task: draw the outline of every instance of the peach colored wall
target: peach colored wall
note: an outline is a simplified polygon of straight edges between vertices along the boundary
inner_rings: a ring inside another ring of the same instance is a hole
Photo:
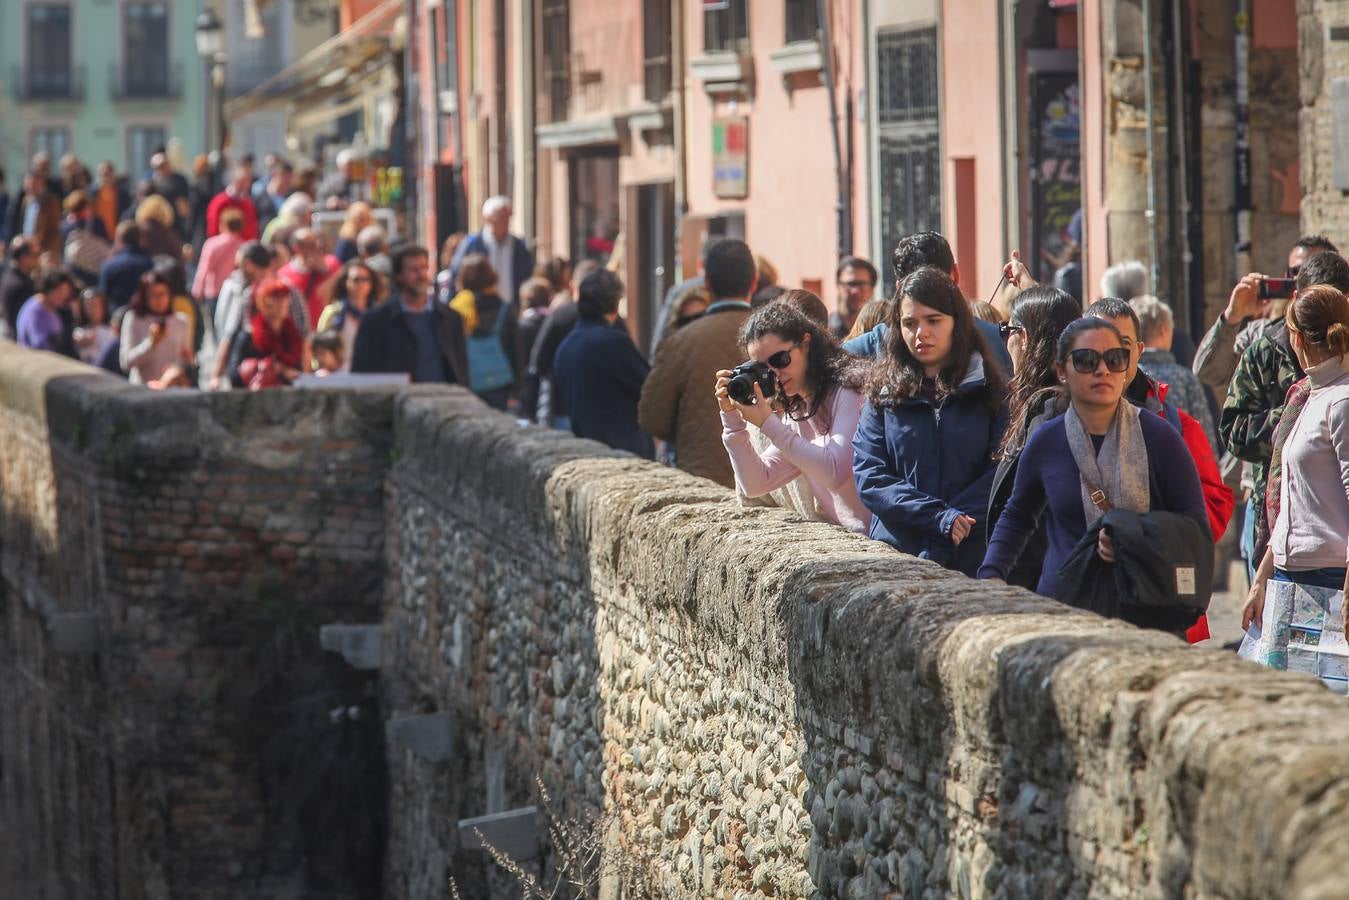
[[[339,26],[341,30],[345,30],[362,17],[382,4],[383,0],[341,0],[339,11]]]
[[[754,251],[768,257],[779,270],[781,284],[791,287],[812,279],[821,283],[823,300],[832,308],[836,303],[835,270],[837,257],[836,188],[827,94],[822,79],[798,75],[793,81],[794,90],[788,90],[768,56],[784,44],[784,9],[782,3],[750,3],[750,44],[755,83],[751,97],[732,102],[708,97],[702,82],[687,74],[687,202],[691,216],[709,216],[744,211],[747,240]],[[864,135],[854,110],[850,117],[844,108],[850,87],[854,99],[863,83],[861,60],[861,21],[854,4],[830,3],[836,50],[840,62],[837,79],[840,129],[853,128],[853,247],[865,253],[869,212],[865,204],[866,175]],[[744,200],[721,199],[713,195],[712,118],[724,115],[748,116],[748,197]],[[689,57],[703,55],[703,14],[699,3],[686,4],[686,38]]]
[[[643,4],[608,0],[571,0],[570,12],[572,92],[570,118],[575,119],[597,114],[622,112],[641,105],[643,86]]]
[[[1082,22],[1080,62],[1082,165],[1082,196],[1085,241],[1083,284],[1085,293],[1090,297],[1101,275],[1110,264],[1105,200],[1104,149],[1104,75],[1102,67],[1102,25],[1099,3],[1086,3],[1079,7]]]
[[[964,222],[957,201],[955,160],[973,160],[974,192],[972,234],[978,251],[975,259],[958,258],[963,292],[971,298],[986,299],[1001,276],[1004,252],[1002,227],[1004,194],[1001,147],[998,61],[999,57],[997,7],[994,2],[974,3],[963,0],[943,0],[940,32],[942,53],[941,114],[943,137],[943,222],[945,235],[954,243],[955,235],[970,232],[970,223]]]

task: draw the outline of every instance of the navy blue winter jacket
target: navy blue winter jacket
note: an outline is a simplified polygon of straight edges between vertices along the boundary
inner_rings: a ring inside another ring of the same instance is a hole
[[[965,380],[939,406],[923,398],[911,398],[894,407],[878,407],[868,400],[864,405],[854,443],[854,476],[861,501],[874,515],[869,535],[900,550],[973,575],[985,553],[985,522],[989,494],[996,466],[992,458],[1008,421],[1004,390],[999,392],[996,411],[990,408],[988,383],[985,378],[982,359],[976,353]],[[955,518],[962,514],[974,517],[978,522],[957,548],[948,535]]]

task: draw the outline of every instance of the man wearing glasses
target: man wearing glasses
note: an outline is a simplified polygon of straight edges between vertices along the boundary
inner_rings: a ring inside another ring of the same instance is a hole
[[[842,339],[848,336],[861,310],[873,297],[878,279],[878,273],[874,265],[865,259],[854,256],[848,256],[840,261],[836,272],[838,291],[838,309],[831,315],[829,326],[836,337]]]

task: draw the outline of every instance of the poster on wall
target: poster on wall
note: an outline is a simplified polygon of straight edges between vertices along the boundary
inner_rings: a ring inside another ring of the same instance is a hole
[[[1042,282],[1052,282],[1057,271],[1078,259],[1076,243],[1080,241],[1080,228],[1072,238],[1070,228],[1081,206],[1081,164],[1079,87],[1076,72],[1031,72],[1029,90],[1031,134],[1030,199],[1031,204],[1030,243],[1036,278]]]
[[[715,197],[727,199],[744,199],[748,191],[747,117],[723,117],[713,121],[712,131],[714,182],[713,187]]]

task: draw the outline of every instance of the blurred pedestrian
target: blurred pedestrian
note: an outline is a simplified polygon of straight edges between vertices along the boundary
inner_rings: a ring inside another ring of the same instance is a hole
[[[858,316],[863,308],[873,299],[878,281],[878,272],[871,262],[860,257],[849,256],[841,260],[836,270],[836,279],[839,295],[838,309],[831,319],[831,328],[836,337],[843,339],[850,336]]]
[[[203,304],[207,318],[213,322],[218,298],[226,280],[234,270],[236,257],[239,249],[245,242],[242,234],[245,220],[237,209],[226,209],[221,216],[221,232],[215,236],[207,239],[201,248],[194,279],[192,292]]]
[[[464,322],[471,389],[494,409],[505,410],[518,385],[520,367],[516,356],[518,324],[514,305],[498,293],[498,275],[485,255],[472,254],[460,261],[458,272],[459,291],[449,306]]]
[[[338,274],[324,287],[328,302],[319,318],[316,330],[320,332],[333,331],[341,342],[343,362],[341,371],[348,371],[362,317],[371,308],[384,300],[385,292],[382,277],[363,261],[355,259],[346,264]]]
[[[22,235],[12,238],[8,248],[8,264],[0,275],[0,308],[3,312],[3,319],[6,337],[17,341],[17,320],[23,305],[38,291],[33,278],[39,267],[39,252],[35,243]]]
[[[266,278],[258,285],[253,295],[253,311],[245,328],[240,329],[230,352],[231,382],[235,388],[257,390],[293,384],[303,370],[303,338],[289,315],[291,289],[277,278]]]
[[[251,240],[259,237],[259,232],[256,212],[252,202],[251,191],[252,176],[249,170],[238,165],[234,170],[230,182],[211,200],[206,212],[206,235],[208,239],[220,233],[220,215],[227,209],[237,210],[242,216],[243,224],[241,235],[244,240]]]
[[[369,204],[362,201],[355,201],[347,207],[345,218],[338,232],[338,237],[333,249],[333,254],[339,262],[345,264],[358,254],[357,239],[362,230],[374,223],[374,218]]]
[[[447,305],[434,300],[430,294],[431,282],[429,253],[425,248],[414,244],[403,244],[392,255],[395,290],[393,297],[363,314],[353,350],[351,372],[406,373],[414,383],[446,383],[468,385],[470,375],[463,319]]]
[[[130,312],[124,317],[120,336],[121,366],[132,382],[142,384],[160,378],[169,366],[177,363],[190,367],[193,363],[191,332],[187,318],[172,312],[172,287],[168,274],[152,270],[142,276],[139,288],[129,304]]]
[[[140,287],[141,276],[153,268],[153,261],[141,246],[141,229],[134,221],[124,221],[118,224],[115,234],[114,251],[101,268],[98,281],[98,290],[107,297],[111,309],[115,311],[126,306]]]
[[[459,245],[451,267],[453,284],[458,285],[458,271],[464,260],[471,254],[484,254],[498,275],[498,288],[503,297],[515,297],[518,288],[531,276],[534,266],[533,257],[523,239],[510,233],[512,210],[510,199],[500,195],[489,198],[482,206],[483,228],[478,232],[469,234]]]
[[[74,295],[75,288],[73,280],[63,269],[52,269],[40,273],[36,280],[36,293],[25,302],[18,315],[16,329],[17,343],[23,347],[74,356],[70,351],[73,346],[71,331],[60,313]]]

